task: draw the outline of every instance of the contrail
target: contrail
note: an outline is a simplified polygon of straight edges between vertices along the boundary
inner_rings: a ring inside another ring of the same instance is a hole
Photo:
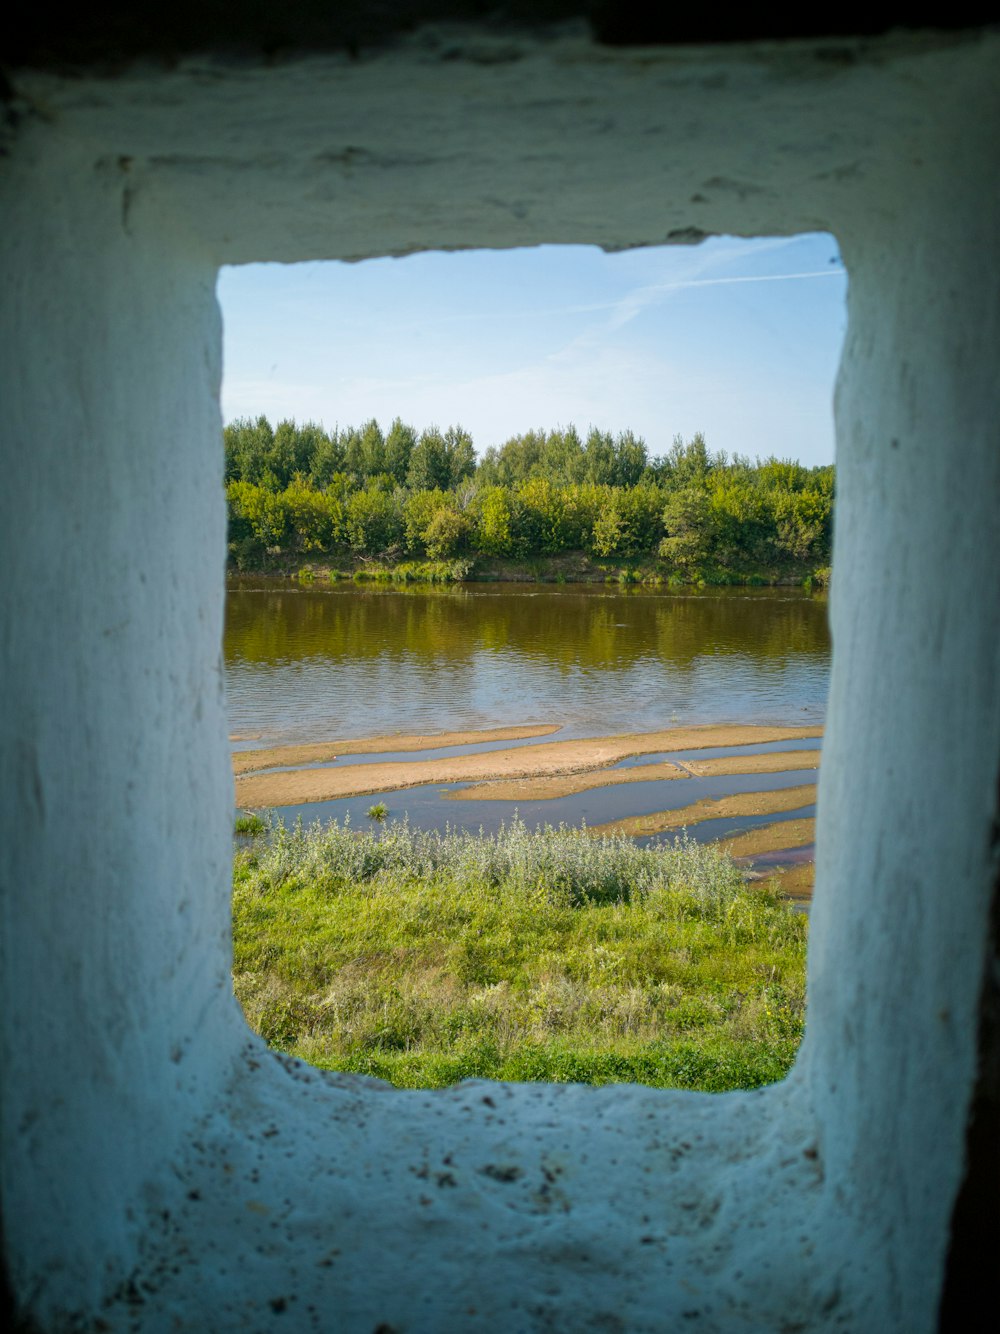
[[[843,277],[845,271],[840,267],[823,270],[793,273],[684,279],[652,285],[639,289],[638,293],[611,301],[545,308],[502,312],[470,311],[447,315],[429,317],[420,327],[432,324],[486,320],[515,319],[594,312],[646,305],[657,294],[670,291],[719,285],[746,284],[837,277]]]
[[[842,268],[838,267],[815,271],[783,274],[736,276],[713,278],[682,280],[670,283],[656,284],[651,290],[666,290],[677,288],[732,284],[765,282],[840,276],[844,273]]]

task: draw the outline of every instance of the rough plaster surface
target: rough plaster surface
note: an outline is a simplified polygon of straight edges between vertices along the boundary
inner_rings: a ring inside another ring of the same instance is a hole
[[[438,28],[374,57],[248,68],[202,61],[108,81],[23,75],[0,185],[6,217],[0,375],[4,408],[2,720],[2,1205],[7,1263],[16,1298],[44,1329],[163,1330],[867,1330],[913,1332],[933,1329],[974,1066],[1000,735],[997,555],[998,478],[997,101],[998,37],[700,51],[599,51],[574,32],[544,42]],[[832,615],[835,659],[820,795],[807,1040],[791,1078],[766,1092],[712,1097],[640,1089],[466,1084],[446,1093],[406,1093],[278,1060],[247,1033],[230,992],[228,895],[232,796],[220,679],[224,538],[215,267],[227,261],[364,256],[433,247],[589,242],[619,247],[718,232],[763,233],[832,229],[851,270],[850,327],[837,393],[839,500]]]

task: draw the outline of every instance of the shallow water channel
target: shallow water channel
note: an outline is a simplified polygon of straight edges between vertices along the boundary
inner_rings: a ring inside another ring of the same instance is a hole
[[[731,589],[670,592],[657,589],[500,584],[410,589],[246,579],[233,581],[228,591],[225,655],[230,721],[234,751],[349,738],[466,731],[526,724],[558,725],[554,740],[724,723],[819,728],[824,720],[830,657],[825,600],[791,589]],[[685,771],[686,761],[817,748],[818,738],[630,756],[605,770],[606,784],[546,800],[525,800],[511,783],[509,799],[462,799],[468,784],[433,783],[281,808],[282,819],[346,818],[363,827],[374,802],[420,826],[494,829],[517,814],[527,823],[600,823],[682,809],[696,802],[744,793],[763,793],[815,783],[813,769],[698,776]],[[343,756],[323,763],[339,767],[381,761],[427,760],[531,747],[537,739],[510,741],[484,740],[432,749]],[[813,816],[810,801],[778,814],[741,814],[691,823],[688,834],[701,840],[725,839],[770,823]],[[618,771],[667,760],[685,770],[683,780],[615,781]],[[769,849],[754,858],[762,866],[800,863],[812,855],[811,845],[782,854]]]

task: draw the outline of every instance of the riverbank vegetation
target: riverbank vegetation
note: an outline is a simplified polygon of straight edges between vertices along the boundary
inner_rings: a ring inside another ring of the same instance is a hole
[[[782,1078],[794,1059],[803,1027],[806,922],[767,886],[748,886],[732,862],[712,849],[681,841],[639,849],[627,837],[591,838],[585,830],[528,830],[517,821],[494,836],[418,831],[398,821],[356,833],[348,825],[287,829],[275,822],[237,851],[234,870],[234,975],[236,992],[251,1025],[274,1047],[325,1068],[376,1075],[402,1087],[442,1087],[468,1077],[601,1083],[624,1081],[709,1091],[751,1088]]]
[[[687,442],[678,437],[666,455],[652,458],[645,443],[628,431],[615,435],[592,428],[584,438],[573,428],[528,432],[476,457],[472,439],[460,426],[418,431],[397,419],[385,434],[376,422],[329,433],[314,425],[283,421],[274,429],[264,416],[235,422],[224,429],[230,560],[237,569],[289,573],[321,565],[379,579],[444,580],[504,576],[505,571],[540,561],[552,578],[618,577],[624,582],[715,583],[823,581],[830,562],[834,485],[834,467],[810,468],[791,461],[757,461],[711,452],[700,434]]]

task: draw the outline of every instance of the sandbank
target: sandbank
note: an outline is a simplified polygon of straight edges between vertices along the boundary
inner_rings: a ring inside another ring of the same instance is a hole
[[[233,771],[238,774],[279,766],[294,766],[328,762],[341,755],[374,754],[387,751],[406,752],[491,742],[520,740],[550,735],[560,729],[558,724],[516,726],[415,735],[405,734],[337,740],[319,743],[292,745],[241,752],[233,756]]]
[[[654,835],[660,832],[683,828],[708,820],[774,814],[811,805],[816,801],[817,785],[811,784],[796,787],[756,793],[741,793],[719,798],[705,798],[680,809],[624,818],[588,827],[592,835],[623,834],[633,837]]]
[[[406,749],[404,736],[350,742],[351,750],[343,743],[242,753],[233,757],[237,776],[236,803],[245,808],[280,807],[397,790],[425,784],[544,778],[602,770],[630,756],[705,748],[756,744],[820,736],[821,727],[773,727],[749,725],[708,725],[541,743],[533,746],[420,761],[389,761],[321,769],[294,769],[268,774],[246,772],[268,764],[319,763],[340,754]],[[722,764],[736,763],[735,772],[765,772],[768,768],[746,769],[748,762],[774,760],[773,772],[795,767],[794,755],[810,754],[818,764],[818,752],[789,752],[776,756],[723,757]],[[431,738],[416,738],[424,749],[463,744],[454,737],[465,737],[467,741],[497,739],[497,733],[448,733]],[[541,731],[511,728],[511,740],[558,730],[551,727]],[[291,750],[308,753],[309,758],[291,759]],[[608,785],[608,774],[602,774],[598,786]],[[721,761],[705,760],[698,763],[704,767]]]
[[[764,878],[776,880],[781,893],[786,897],[794,901],[805,902],[812,898],[815,879],[815,863],[811,861],[786,867],[769,868]]]
[[[749,858],[771,852],[802,847],[815,841],[815,818],[803,818],[794,820],[784,821],[756,828],[734,838],[721,841],[718,845],[721,850],[736,858]]]
[[[633,783],[702,777],[766,773],[818,768],[820,752],[812,750],[711,758],[701,761],[685,761],[683,765],[666,761],[655,764],[635,766],[621,770],[604,767],[600,771],[492,782],[444,795],[449,800],[495,800],[518,801],[557,799],[598,788]]]
[[[771,773],[820,768],[820,750],[802,750],[738,756],[716,757],[701,761],[691,760],[685,761],[684,766],[693,776],[700,777]]]
[[[688,779],[689,775],[677,765],[666,761],[660,763],[637,766],[620,770],[604,768],[595,771],[546,777],[533,777],[485,783],[469,788],[443,794],[446,799],[519,801],[556,799],[597,788],[615,785],[658,780]]]

